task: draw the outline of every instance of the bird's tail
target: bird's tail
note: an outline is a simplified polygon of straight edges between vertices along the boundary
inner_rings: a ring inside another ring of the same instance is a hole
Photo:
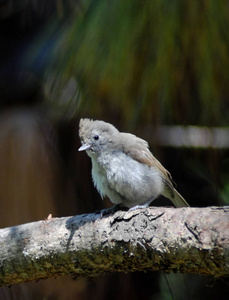
[[[174,188],[167,187],[164,192],[163,195],[164,196],[169,199],[171,200],[175,207],[188,207],[189,205],[186,201],[176,189]]]

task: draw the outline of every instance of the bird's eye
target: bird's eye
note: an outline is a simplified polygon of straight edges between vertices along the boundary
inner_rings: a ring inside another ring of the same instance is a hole
[[[97,135],[96,134],[93,138],[95,139],[93,140],[99,140],[99,136]]]

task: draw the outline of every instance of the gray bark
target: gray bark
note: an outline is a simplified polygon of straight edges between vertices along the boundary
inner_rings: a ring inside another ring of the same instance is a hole
[[[156,208],[155,207],[128,212],[119,211],[114,214],[100,218],[100,214],[92,214],[69,217],[57,218],[25,224],[0,230],[0,286],[47,278],[60,275],[69,274],[75,277],[79,275],[88,276],[97,276],[104,273],[114,272],[154,271],[161,270],[167,272],[197,273],[217,277],[229,277],[229,207],[189,208]]]

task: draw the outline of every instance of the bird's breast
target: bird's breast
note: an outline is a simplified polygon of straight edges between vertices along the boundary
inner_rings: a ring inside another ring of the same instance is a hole
[[[93,164],[92,173],[93,180],[96,187],[102,196],[107,195],[114,204],[123,203],[126,207],[130,207],[146,203],[150,199],[154,199],[161,194],[163,187],[163,181],[160,172],[155,168],[139,162],[135,160],[131,157],[120,151],[110,151],[98,157],[91,163]]]

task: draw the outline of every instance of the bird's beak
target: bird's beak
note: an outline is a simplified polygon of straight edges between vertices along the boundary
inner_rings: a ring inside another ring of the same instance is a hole
[[[83,144],[78,150],[78,151],[82,151],[89,150],[91,147],[91,145],[85,144]]]

